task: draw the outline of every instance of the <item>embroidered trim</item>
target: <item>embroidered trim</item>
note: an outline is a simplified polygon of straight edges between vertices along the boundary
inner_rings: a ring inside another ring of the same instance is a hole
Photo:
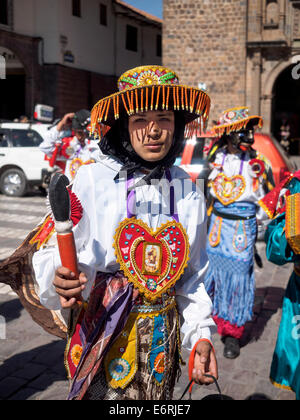
[[[262,208],[271,220],[272,219],[276,216],[275,215],[274,212],[270,210],[264,202],[265,201],[260,200],[258,203]]]
[[[225,206],[233,203],[239,199],[245,191],[246,185],[245,178],[241,175],[236,175],[232,177],[228,177],[223,173],[221,173],[213,180],[212,185],[213,190],[218,200]],[[228,185],[231,187],[228,189]]]
[[[31,239],[29,243],[33,245],[33,244],[37,243],[37,250],[39,250],[43,245],[47,243],[55,231],[55,225],[50,215],[45,220],[44,222],[37,232],[35,236]]]
[[[211,246],[211,247],[215,247],[219,245],[221,237],[221,233],[223,220],[222,218],[218,216],[216,219],[209,235],[209,242]]]
[[[270,378],[270,382],[273,383],[271,384],[277,388],[287,390],[294,392],[292,388],[291,387],[286,385],[280,384]]]
[[[300,253],[300,227],[299,229],[300,221],[300,193],[296,193],[291,195],[287,197],[286,206],[286,237],[289,244],[295,253],[299,255]]]
[[[236,222],[236,226],[232,244],[234,249],[237,253],[240,253],[244,251],[247,247],[248,243],[246,229],[245,225],[245,221],[241,220],[240,220]],[[242,228],[239,227],[242,225]]]
[[[104,363],[106,379],[110,386],[114,389],[120,388],[124,390],[134,378],[138,368],[138,352],[137,325],[139,319],[139,315],[135,313],[131,313],[123,330],[104,359]]]
[[[157,385],[162,386],[164,385],[166,378],[164,374],[166,370],[166,349],[167,345],[166,341],[169,336],[170,332],[168,326],[166,322],[166,315],[159,315],[154,317],[151,334],[151,341],[149,353],[148,364],[148,370],[149,374],[153,377]]]

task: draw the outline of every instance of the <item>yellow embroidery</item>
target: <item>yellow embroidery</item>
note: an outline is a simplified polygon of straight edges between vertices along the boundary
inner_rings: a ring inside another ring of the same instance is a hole
[[[105,358],[104,362],[106,378],[110,386],[115,389],[118,388],[124,389],[133,379],[137,370],[138,363],[137,362],[138,345],[137,334],[137,327],[138,313],[131,313],[123,330]]]
[[[222,224],[223,220],[221,217],[217,217],[216,219],[209,235],[209,242],[211,246],[211,247],[215,247],[219,245],[221,236]]]
[[[296,254],[300,254],[300,193],[296,193],[287,197],[286,208],[286,237],[289,244],[293,250]]]
[[[31,239],[29,243],[32,244],[37,244],[37,249],[38,251],[41,247],[41,246],[47,243],[55,231],[55,225],[53,221],[50,216],[48,216],[33,238]]]

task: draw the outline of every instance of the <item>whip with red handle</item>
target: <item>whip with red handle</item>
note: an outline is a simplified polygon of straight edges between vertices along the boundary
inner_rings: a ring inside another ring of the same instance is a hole
[[[49,200],[55,222],[55,229],[57,233],[57,239],[61,261],[63,267],[67,268],[73,272],[78,280],[79,274],[76,247],[72,229],[73,227],[73,223],[71,219],[71,209],[70,196],[67,187],[69,184],[69,180],[64,174],[56,173],[52,178],[49,187]],[[81,304],[81,297],[78,297],[77,303]]]

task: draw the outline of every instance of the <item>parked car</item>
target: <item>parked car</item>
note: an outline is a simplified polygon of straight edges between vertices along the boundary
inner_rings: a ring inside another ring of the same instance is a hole
[[[0,192],[8,196],[12,196],[19,197],[25,195],[28,190],[32,187],[41,187],[43,183],[43,179],[48,172],[49,167],[48,163],[44,159],[44,154],[39,150],[39,146],[50,125],[38,123],[28,123],[24,124],[20,123],[4,122],[0,124]]]
[[[211,141],[213,136],[209,131],[201,136],[192,138],[186,140],[184,150],[182,156],[174,163],[181,167],[188,172],[194,183],[196,179],[202,179],[206,180],[209,174],[210,170],[208,163],[206,160],[204,150],[205,146]],[[280,145],[276,139],[267,134],[255,133],[254,139],[255,137],[254,149],[265,156],[271,163],[273,171],[275,184],[278,184],[285,177],[296,169],[294,165],[287,154]]]

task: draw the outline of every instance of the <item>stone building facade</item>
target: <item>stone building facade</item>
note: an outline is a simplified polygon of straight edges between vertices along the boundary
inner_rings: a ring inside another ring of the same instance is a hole
[[[65,113],[75,111],[82,108],[90,109],[99,99],[115,91],[117,87],[117,80],[121,73],[129,68],[149,63],[161,64],[161,54],[162,20],[133,7],[122,0],[25,0],[0,0],[0,58],[6,60],[6,79],[1,81],[0,119],[14,119],[23,114],[32,117],[35,104],[40,103],[53,106],[55,110],[55,117],[60,117]]]
[[[183,82],[197,86],[200,81],[205,83],[212,99],[211,122],[217,119],[222,110],[240,105],[248,105],[253,113],[262,115],[265,121],[263,131],[277,136],[282,121],[286,119],[295,138],[300,138],[300,68],[295,67],[300,60],[300,0],[164,0],[163,62],[178,72]]]

